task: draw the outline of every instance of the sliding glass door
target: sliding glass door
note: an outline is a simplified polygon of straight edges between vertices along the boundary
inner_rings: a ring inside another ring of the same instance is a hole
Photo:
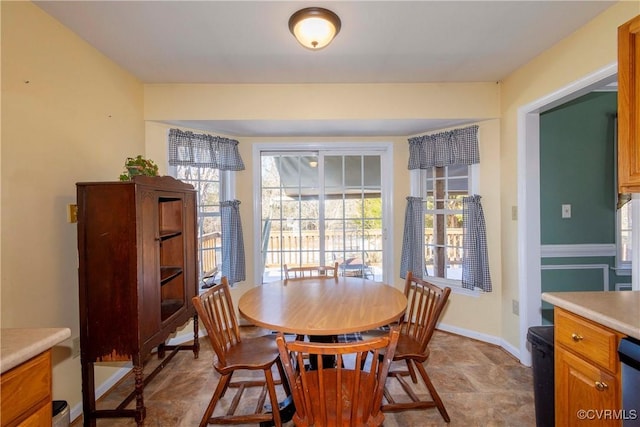
[[[354,153],[355,152],[317,151],[260,151],[261,231],[261,246],[262,278],[263,282],[282,279],[284,266],[329,265],[338,262],[341,275],[362,277],[382,281],[384,260],[383,186],[381,177],[382,165],[382,154],[378,151]]]

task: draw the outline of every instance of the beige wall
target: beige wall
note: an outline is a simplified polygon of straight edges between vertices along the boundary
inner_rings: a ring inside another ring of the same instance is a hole
[[[494,83],[427,83],[423,84],[248,84],[229,85],[215,84],[145,84],[145,119],[154,121],[173,120],[318,120],[339,119],[343,120],[408,119],[478,119],[499,118],[499,86]]]
[[[2,247],[1,316],[2,327],[69,327],[74,338],[79,335],[76,226],[67,222],[66,205],[76,201],[75,182],[117,179],[126,157],[144,151],[143,85],[30,2],[1,2],[2,131],[1,166]],[[80,358],[70,358],[71,342],[67,341],[54,349],[53,398],[67,400],[72,406],[81,402]],[[98,385],[111,373],[104,371],[98,373]]]
[[[617,27],[640,13],[640,1],[624,1],[613,6],[573,34],[513,73],[502,82],[501,100],[502,110],[501,147],[500,145],[502,175],[501,179],[502,255],[503,298],[502,311],[502,337],[514,346],[518,346],[520,334],[518,317],[512,314],[511,301],[519,299],[517,222],[511,219],[511,207],[517,205],[517,114],[519,108],[545,97],[578,80],[593,73],[610,64],[617,62]]]
[[[481,193],[486,217],[494,292],[475,298],[455,294],[443,320],[452,326],[503,339],[516,348],[519,340],[518,318],[511,314],[511,299],[518,299],[517,223],[511,219],[511,206],[517,205],[516,109],[616,60],[615,30],[619,24],[640,13],[640,1],[618,3],[589,24],[505,79],[499,86],[494,83],[447,84],[309,85],[143,85],[29,2],[0,2],[2,47],[1,162],[1,311],[2,327],[70,327],[74,337],[78,335],[77,254],[75,226],[66,222],[66,205],[75,202],[75,183],[79,181],[116,179],[127,156],[144,154],[158,162],[162,173],[166,173],[166,126],[156,122],[163,120],[242,119],[261,120],[472,118],[480,123],[481,155]],[[80,360],[70,358],[70,342],[55,349],[54,398],[68,400],[73,409],[80,401]],[[406,135],[392,138],[369,138],[365,140],[394,142],[394,234],[401,237],[408,178]],[[248,169],[238,174],[238,188],[249,264],[253,261],[250,246],[253,233],[251,147],[255,143],[274,139],[237,138]],[[394,239],[395,278],[398,274],[401,238]],[[247,281],[237,288],[236,297],[255,281],[250,267]],[[100,367],[97,381],[98,385],[115,371]],[[345,141],[361,141],[365,138],[341,138]],[[277,142],[297,142],[288,138]]]
[[[332,119],[349,114],[351,119],[364,120],[393,117],[397,119],[432,118],[440,105],[447,113],[438,117],[452,119],[471,117],[485,120],[480,122],[479,136],[481,143],[480,187],[489,235],[489,250],[494,292],[476,297],[454,294],[442,320],[453,328],[463,329],[493,337],[499,337],[501,324],[500,312],[501,300],[500,234],[499,207],[500,170],[499,165],[500,127],[497,118],[499,86],[494,83],[476,84],[354,85],[236,85],[236,91],[229,85],[145,85],[145,117],[149,120],[198,120],[215,119],[236,120],[249,118],[253,120],[286,119],[308,119],[306,113],[308,93],[317,93],[313,106],[315,118]],[[246,170],[237,173],[237,194],[242,203],[240,208],[243,224],[247,264],[247,280],[233,289],[235,301],[255,283],[253,267],[253,197],[260,197],[253,189],[252,147],[254,143],[337,142],[392,142],[394,165],[393,176],[394,236],[395,285],[401,288],[403,283],[399,276],[404,214],[409,185],[407,136],[394,137],[306,138],[248,138],[236,137]],[[169,126],[156,122],[147,122],[146,142],[147,152],[153,152],[160,164],[166,165],[166,139]],[[247,108],[238,108],[234,115],[230,113],[238,103],[237,96],[241,96]],[[278,104],[281,111],[274,112],[273,104]],[[482,313],[482,316],[469,316],[469,313]],[[182,333],[189,334],[189,328],[184,328]],[[411,104],[409,109],[397,108]]]

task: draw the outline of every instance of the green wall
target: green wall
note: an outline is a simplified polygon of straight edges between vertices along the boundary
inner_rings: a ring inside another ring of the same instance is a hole
[[[552,244],[615,243],[614,147],[613,116],[617,110],[617,94],[613,92],[594,92],[542,114],[540,118],[540,163],[541,209],[541,244]],[[561,219],[561,204],[572,204],[572,219]]]
[[[617,110],[617,92],[593,92],[540,115],[540,185],[541,245],[615,244],[615,201],[614,116]],[[609,289],[614,290],[616,283],[628,283],[631,277],[617,276],[612,269],[597,269],[597,265],[615,266],[615,256],[594,256],[590,257],[571,257],[543,258],[541,275],[542,292],[603,290],[605,281],[604,274],[608,276]],[[551,323],[553,318],[553,307],[543,302],[543,323]],[[572,216],[568,219],[562,219],[561,208],[563,204],[571,204]],[[544,266],[560,266],[560,268],[544,269]]]

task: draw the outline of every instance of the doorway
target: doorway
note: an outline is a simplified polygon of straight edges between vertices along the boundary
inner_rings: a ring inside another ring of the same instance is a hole
[[[519,326],[520,346],[520,361],[526,366],[531,366],[531,355],[527,347],[527,332],[530,326],[542,325],[541,306],[541,267],[540,216],[540,138],[539,131],[540,113],[551,109],[588,93],[596,89],[616,81],[617,77],[617,64],[611,64],[547,96],[521,107],[518,111],[518,225],[519,297],[520,322]]]

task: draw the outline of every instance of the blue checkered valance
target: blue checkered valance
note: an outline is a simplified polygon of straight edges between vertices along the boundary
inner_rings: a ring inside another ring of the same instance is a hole
[[[169,136],[169,164],[173,166],[183,165],[184,166],[207,167],[220,170],[237,171],[246,169],[238,150],[238,141],[222,137],[205,134],[196,134],[192,132],[175,129],[170,129]]]
[[[426,169],[430,167],[440,167],[457,164],[470,165],[480,162],[477,133],[478,125],[472,126],[434,134],[415,137],[408,139],[410,155],[408,165],[408,170],[417,169]]]

